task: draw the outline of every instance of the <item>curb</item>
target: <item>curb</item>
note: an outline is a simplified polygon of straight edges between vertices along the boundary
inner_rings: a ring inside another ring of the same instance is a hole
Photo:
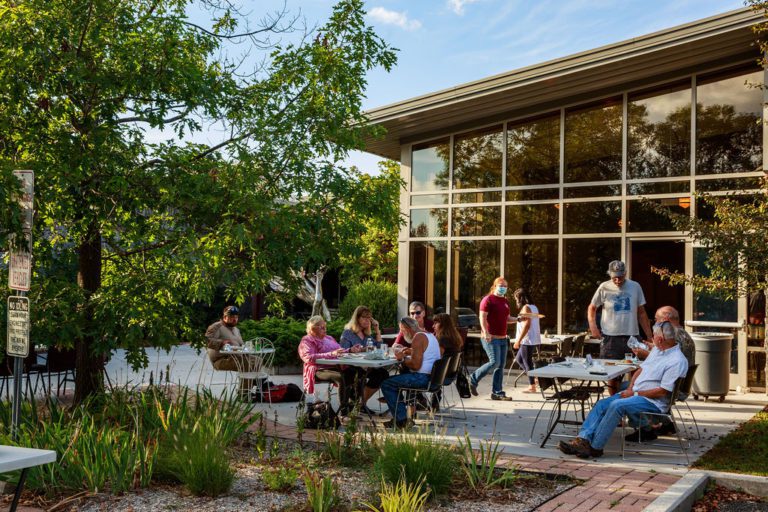
[[[655,500],[643,510],[646,512],[685,512],[690,511],[694,502],[703,495],[704,491],[709,480],[710,476],[704,472],[698,471],[690,471],[677,482],[671,486]]]
[[[718,484],[729,489],[746,492],[753,495],[761,497],[768,497],[768,477],[762,476],[713,471],[705,471],[706,474]]]

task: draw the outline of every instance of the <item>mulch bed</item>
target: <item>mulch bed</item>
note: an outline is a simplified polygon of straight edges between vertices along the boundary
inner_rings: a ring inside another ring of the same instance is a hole
[[[746,493],[729,489],[718,485],[715,485],[708,488],[703,497],[696,502],[691,510],[694,512],[737,512],[768,511],[768,503],[762,498]]]

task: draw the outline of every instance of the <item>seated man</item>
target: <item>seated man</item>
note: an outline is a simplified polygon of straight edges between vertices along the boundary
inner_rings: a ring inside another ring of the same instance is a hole
[[[400,322],[400,331],[411,347],[395,352],[396,356],[410,371],[385,379],[381,386],[381,390],[386,400],[393,419],[384,425],[388,427],[395,425],[400,429],[409,426],[404,403],[397,403],[401,388],[428,388],[432,368],[435,362],[441,358],[441,348],[434,334],[423,331],[416,320],[405,316]]]
[[[637,418],[646,412],[653,413],[668,411],[669,398],[678,378],[685,376],[688,364],[675,340],[675,328],[669,321],[654,324],[653,331],[654,347],[648,357],[634,374],[627,389],[597,402],[587,417],[577,437],[569,442],[560,441],[559,450],[568,455],[576,455],[581,458],[599,457],[617,425],[626,414]]]
[[[231,354],[222,353],[222,349],[227,345],[237,347],[243,346],[243,341],[239,329],[236,327],[239,319],[239,309],[235,306],[228,306],[223,309],[222,319],[210,325],[206,331],[205,336],[207,340],[207,353],[214,369],[222,371],[239,371],[238,364]],[[249,392],[253,384],[251,380],[242,380],[240,384],[242,393]]]

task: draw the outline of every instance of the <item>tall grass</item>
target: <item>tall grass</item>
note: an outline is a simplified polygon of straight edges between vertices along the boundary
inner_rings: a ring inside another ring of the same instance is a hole
[[[379,494],[381,505],[381,509],[369,503],[364,503],[369,510],[373,512],[421,512],[424,508],[429,495],[429,489],[423,490],[425,486],[423,480],[413,483],[406,483],[404,477],[398,480],[397,484],[392,484],[382,481],[382,488]]]

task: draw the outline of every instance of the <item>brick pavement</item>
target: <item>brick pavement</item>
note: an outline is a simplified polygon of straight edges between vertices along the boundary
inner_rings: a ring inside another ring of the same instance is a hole
[[[522,470],[570,476],[583,481],[583,483],[557,496],[535,509],[542,512],[563,511],[577,512],[596,511],[629,512],[640,512],[673,484],[679,480],[680,476],[668,474],[634,470],[630,468],[602,465],[593,460],[540,458],[518,455],[501,455],[499,466],[515,466]],[[270,420],[266,425],[267,436],[285,439],[297,440],[297,433],[295,427],[283,425]],[[307,430],[303,434],[303,441],[317,441],[316,431]]]

